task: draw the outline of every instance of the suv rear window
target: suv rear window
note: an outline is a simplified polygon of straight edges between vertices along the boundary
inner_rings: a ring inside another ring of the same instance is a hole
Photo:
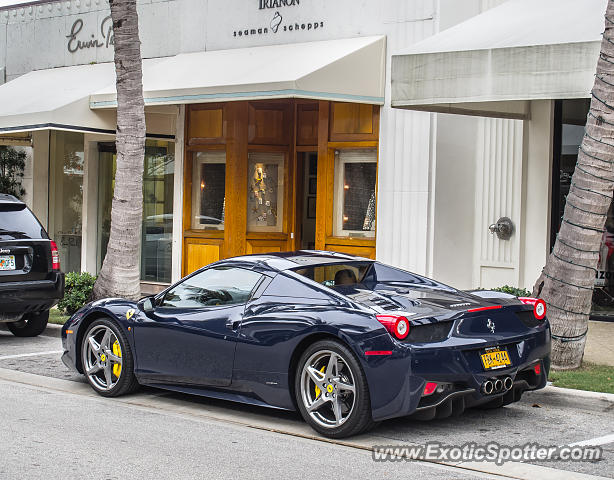
[[[0,240],[25,239],[48,239],[46,233],[32,212],[23,204],[0,204]]]

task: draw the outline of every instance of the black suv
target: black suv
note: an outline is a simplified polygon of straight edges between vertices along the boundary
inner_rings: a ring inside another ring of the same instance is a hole
[[[23,202],[10,195],[0,194],[0,322],[5,323],[14,335],[24,337],[36,336],[44,331],[48,322],[49,310],[64,296],[64,275],[60,270],[59,252],[54,241],[50,240],[45,230],[34,215]]]

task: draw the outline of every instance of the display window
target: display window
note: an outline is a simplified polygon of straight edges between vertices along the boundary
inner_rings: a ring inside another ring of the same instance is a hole
[[[193,157],[192,215],[191,227],[195,230],[224,230],[225,200],[226,156],[225,152],[215,151],[213,152],[194,152]]]
[[[154,140],[147,140],[145,149],[143,183],[143,216],[141,262],[141,280],[155,282],[170,283],[171,279],[172,238],[173,218],[174,167],[175,163],[174,150],[174,143]]]
[[[578,151],[584,135],[584,130],[590,105],[590,99],[578,99],[574,100],[557,100],[555,106],[554,151],[552,185],[552,229],[551,246],[553,246],[560,227],[572,178],[578,158]],[[595,275],[591,314],[591,318],[607,317],[614,318],[614,202],[608,210],[601,242],[599,258]]]
[[[50,139],[50,156],[49,189],[50,198],[49,209],[49,234],[56,241],[60,254],[63,270],[67,272],[81,272],[82,225],[84,161],[84,136],[80,133],[57,131],[52,131]]]
[[[333,234],[337,237],[362,237],[371,238],[375,237],[376,211],[377,149],[362,149],[360,150],[345,150],[335,152],[334,187],[334,215]]]
[[[142,281],[165,283],[171,283],[171,273],[174,176],[174,143],[165,141],[147,139],[145,147],[143,181],[143,202],[142,237],[140,267]],[[107,249],[110,233],[111,211],[117,164],[117,157],[114,143],[99,143],[99,167],[97,241],[97,272],[101,268]]]
[[[247,230],[254,232],[281,232],[283,224],[284,173],[285,157],[284,153],[261,153],[251,152],[248,157],[248,185]]]

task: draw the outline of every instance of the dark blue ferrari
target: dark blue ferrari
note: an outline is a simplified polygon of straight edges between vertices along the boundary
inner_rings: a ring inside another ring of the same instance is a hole
[[[550,361],[550,330],[543,301],[486,291],[462,292],[430,279],[371,260],[334,252],[300,251],[287,253],[245,256],[223,260],[198,270],[157,295],[135,302],[119,299],[107,299],[90,303],[72,316],[62,330],[65,364],[85,375],[96,392],[110,397],[128,393],[143,385],[290,410],[299,410],[306,421],[321,434],[338,438],[363,432],[384,419],[411,415],[422,420],[460,414],[467,407],[497,408],[519,400],[524,391],[545,387]]]

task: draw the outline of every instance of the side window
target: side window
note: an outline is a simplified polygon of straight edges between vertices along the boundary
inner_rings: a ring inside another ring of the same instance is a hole
[[[241,268],[231,267],[217,267],[208,269],[185,280],[166,293],[160,305],[161,307],[192,308],[240,304],[247,302],[252,290],[261,278],[261,274]]]

